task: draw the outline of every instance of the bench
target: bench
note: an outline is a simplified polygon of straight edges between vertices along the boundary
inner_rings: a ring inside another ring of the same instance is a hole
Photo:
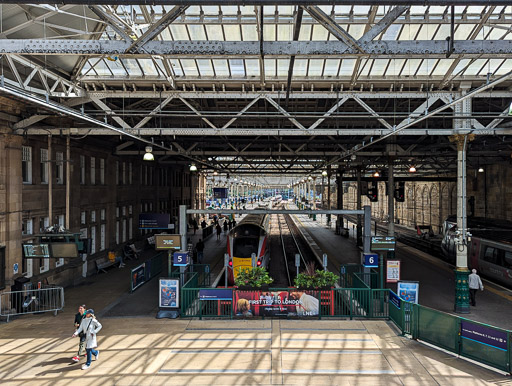
[[[98,274],[102,271],[106,273],[106,268],[110,267],[110,266],[114,265],[119,261],[113,260],[115,261],[111,261],[108,257],[105,257],[95,260],[97,271]]]

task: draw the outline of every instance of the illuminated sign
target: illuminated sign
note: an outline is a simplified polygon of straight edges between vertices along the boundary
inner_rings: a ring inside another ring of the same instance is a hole
[[[155,235],[155,242],[156,248],[157,250],[174,249],[181,249],[181,236],[176,234],[172,235],[165,234],[161,234],[159,235]]]

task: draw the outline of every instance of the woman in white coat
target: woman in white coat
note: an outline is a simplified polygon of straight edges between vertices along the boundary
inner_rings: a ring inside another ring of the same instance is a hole
[[[87,355],[87,359],[86,364],[82,365],[82,370],[86,370],[90,367],[92,359],[92,355],[94,355],[97,361],[99,356],[99,351],[94,349],[97,348],[97,341],[96,337],[97,333],[101,330],[102,326],[100,322],[95,318],[93,309],[86,310],[86,315],[81,322],[79,327],[71,337],[76,337],[80,332],[84,332],[86,336],[85,341]]]

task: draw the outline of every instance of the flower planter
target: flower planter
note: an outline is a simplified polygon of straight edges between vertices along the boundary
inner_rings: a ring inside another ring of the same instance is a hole
[[[240,286],[236,287],[236,290],[247,291],[269,291],[269,286],[254,287],[252,286]]]

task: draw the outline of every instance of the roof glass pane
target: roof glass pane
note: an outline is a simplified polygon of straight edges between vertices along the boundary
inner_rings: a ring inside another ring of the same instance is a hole
[[[468,6],[467,9],[467,13],[470,14],[474,13],[479,14],[481,14],[485,7],[483,6]]]
[[[322,73],[325,60],[323,59],[311,59],[310,62],[309,67],[308,76],[321,76]]]
[[[437,61],[437,59],[429,59],[431,58],[423,60],[417,72],[417,75],[422,76],[426,76],[430,75]]]
[[[474,24],[460,24],[456,26],[456,29],[454,35],[455,40],[467,40],[475,26]]]
[[[348,31],[353,38],[357,40],[361,38],[363,36],[364,32],[365,25],[361,24],[352,24],[348,30]]]
[[[317,24],[318,25],[314,25],[313,32],[312,40],[323,41],[327,40],[328,33],[327,29],[322,26]]]
[[[470,60],[471,59],[461,59],[459,63],[456,67],[452,73],[452,75],[459,75],[460,70],[461,71],[469,64]]]
[[[348,15],[350,12],[352,7],[350,6],[346,6],[336,5],[335,7],[335,11],[336,15]],[[357,6],[355,7],[354,8],[354,13],[359,14],[358,6]]]
[[[274,15],[276,8],[275,6],[265,6],[263,7],[264,15]]]
[[[187,31],[186,26],[182,24],[171,24],[170,27],[172,35],[175,41],[176,40],[190,40]]]
[[[369,59],[365,62],[363,66],[361,66],[360,76],[368,76],[373,65],[374,59]]]
[[[203,25],[193,24],[188,24],[189,33],[190,33],[191,40],[200,40],[202,41],[207,40]]]
[[[294,63],[293,75],[299,77],[305,77],[306,75],[308,60],[306,59],[296,59]]]
[[[185,14],[190,15],[198,15],[200,12],[200,7],[198,6],[190,6],[189,8],[185,10]]]
[[[280,15],[290,16],[293,15],[295,8],[294,6],[278,6],[278,11]]]
[[[495,75],[503,75],[511,71],[512,71],[512,59],[507,59],[500,68],[496,71]]]
[[[326,59],[325,64],[324,72],[323,76],[336,76],[337,74],[340,61],[339,59]]]
[[[420,65],[421,59],[411,59],[407,60],[404,67],[402,71],[402,76],[411,76],[415,74],[418,67]]]
[[[422,6],[412,6],[410,9],[410,14],[413,15],[419,15],[424,16],[426,12],[427,8],[428,7]]]
[[[404,59],[392,59],[384,75],[387,76],[399,76],[401,70],[403,65],[406,60]]]
[[[450,67],[454,61],[454,59],[440,59],[436,67],[432,73],[431,74],[431,75],[436,76],[445,76],[447,73]]]
[[[417,35],[418,31],[421,26],[420,24],[404,24],[401,32],[399,36],[399,40],[414,40],[416,35]]]
[[[197,59],[197,65],[199,68],[199,72],[200,76],[214,76],[214,73],[212,65],[211,60],[207,59]]]
[[[171,63],[173,71],[176,76],[180,77],[184,75],[181,67],[180,62],[178,59],[172,59],[172,58],[168,60],[171,62]]]
[[[310,37],[312,28],[312,25],[308,24],[304,25],[303,23],[299,32],[299,40],[302,41],[310,41]]]
[[[276,31],[276,25],[274,24],[265,24],[264,27],[263,31],[264,33],[264,40],[267,41],[275,41],[276,39],[276,35],[275,37]]]
[[[446,10],[447,7],[445,6],[430,6],[429,10],[429,14],[432,15],[436,15],[443,14]]]
[[[283,41],[288,41],[293,40],[293,25],[291,24],[279,24],[278,27],[278,40]]]
[[[246,70],[247,72],[247,76],[251,76],[258,77],[260,76],[259,61],[258,59],[245,59]]]
[[[332,6],[329,6],[324,5],[317,7],[319,8],[325,13],[328,15],[330,15],[332,10]]]
[[[509,31],[508,33],[506,29],[497,28],[493,28],[490,33],[488,39],[494,40],[498,39],[502,39],[503,36],[506,35],[505,38],[510,39],[511,37],[510,33]],[[501,26],[505,28],[505,26],[503,25],[499,25]],[[511,27],[509,26],[508,26],[507,29]]]
[[[492,75],[493,74],[498,70],[501,65],[503,61],[503,59],[491,59],[484,67],[480,72],[480,75],[482,75],[486,76],[489,71]]]
[[[222,11],[223,15],[237,15],[238,9],[238,7],[236,6],[231,6],[223,5],[222,7]]]
[[[127,70],[128,74],[128,76],[141,76],[142,74],[141,70],[135,59],[121,59],[123,62]]]
[[[224,24],[224,27],[225,35],[229,41],[241,41],[240,29],[238,24],[234,25],[235,24]]]
[[[186,76],[197,76],[199,75],[195,61],[192,59],[180,59],[181,64],[183,68],[184,74]]]
[[[240,10],[242,15],[249,15],[254,16],[255,14],[255,10],[253,6],[240,6]]]
[[[371,7],[369,6],[364,6],[358,5],[353,7],[354,9],[354,13],[358,15],[367,15],[369,12]]]
[[[243,77],[246,75],[245,72],[244,63],[242,59],[229,59],[229,64],[232,76],[237,77]]]
[[[396,40],[400,31],[401,27],[401,25],[395,24],[391,24],[382,35],[382,40]]]
[[[352,76],[354,69],[356,59],[343,59],[341,63],[341,65],[339,73],[340,76]]]
[[[221,41],[225,40],[224,37],[222,30],[220,25],[216,24],[207,24],[206,27],[207,32],[209,40],[216,40]]]
[[[159,74],[155,65],[151,59],[138,59],[140,66],[141,66],[143,71],[146,76],[158,76]]]
[[[276,75],[276,60],[274,59],[270,59],[266,58],[264,59],[265,69],[265,76],[275,77]]]
[[[227,77],[230,75],[227,60],[223,59],[212,59],[215,70],[215,73],[220,77]]]
[[[328,39],[332,41],[334,41],[338,40],[335,36],[327,31],[328,33]],[[348,30],[348,25],[339,24],[341,25],[339,26],[349,33]]]
[[[468,66],[468,68],[460,75],[472,76],[476,75],[480,70],[487,60],[485,59],[478,59]]]
[[[160,35],[163,41],[164,40],[174,40],[173,36],[172,36],[170,31],[169,28],[165,28],[161,33]]]
[[[82,75],[86,75],[87,73],[91,68],[90,60],[87,60],[85,64],[82,69],[81,74]]]
[[[278,73],[277,75],[281,77],[285,77],[287,76],[289,71],[290,59],[278,59]]]
[[[384,73],[389,62],[389,60],[387,59],[375,59],[373,65],[371,72],[371,76],[382,76]]]
[[[219,7],[217,6],[202,6],[203,11],[205,14],[206,15],[218,15],[219,13]]]
[[[430,32],[429,29],[428,25],[422,25],[419,30],[419,32],[416,40],[431,40],[429,36],[430,36]],[[430,28],[431,29],[433,29],[431,25]]]
[[[112,74],[110,71],[108,66],[107,65],[104,60],[100,60],[94,67],[94,69],[98,76],[111,76]],[[87,75],[92,75],[92,71]],[[125,74],[123,70],[123,75]]]
[[[250,25],[243,24],[242,27],[242,36],[244,41],[258,41],[257,26],[256,24],[248,24]]]

